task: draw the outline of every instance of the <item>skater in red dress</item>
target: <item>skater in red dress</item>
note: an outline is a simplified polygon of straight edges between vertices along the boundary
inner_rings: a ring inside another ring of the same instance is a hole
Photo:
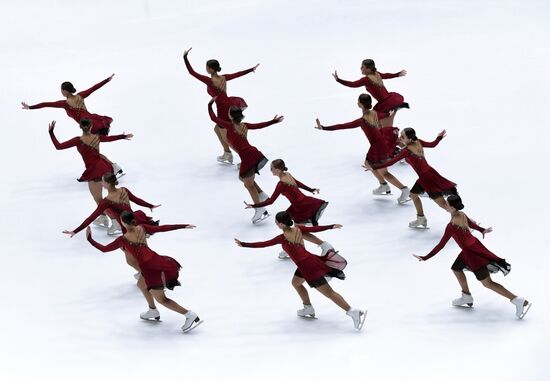
[[[361,127],[371,145],[366,156],[365,162],[372,166],[376,164],[385,162],[397,152],[398,138],[398,129],[394,127],[382,127],[380,121],[385,117],[383,113],[371,110],[372,104],[372,99],[370,95],[366,94],[361,94],[358,99],[358,105],[362,112],[362,117],[348,123],[340,124],[329,126],[323,126],[318,119],[316,119],[317,129],[332,131]],[[401,192],[398,203],[405,203],[409,198],[409,188],[403,184],[385,168],[372,171],[372,172],[379,182],[380,186],[372,191],[374,195],[386,195],[392,193],[388,182],[398,188]]]
[[[302,283],[307,282],[309,286],[316,289],[344,310],[348,316],[352,317],[355,327],[360,330],[364,322],[366,312],[351,307],[342,296],[331,288],[325,277],[335,277],[339,279],[346,279],[343,270],[347,262],[337,254],[333,252],[331,256],[321,257],[309,253],[304,246],[303,234],[341,228],[339,224],[324,226],[305,227],[299,225],[295,226],[288,212],[279,212],[276,216],[276,224],[284,233],[268,241],[249,243],[234,239],[239,247],[261,248],[281,244],[284,250],[289,254],[297,269],[292,279],[292,284],[303,302],[304,308],[297,311],[299,317],[315,317],[315,311],[311,304],[307,290]]]
[[[223,128],[227,131],[227,139],[230,145],[237,153],[241,160],[239,171],[239,177],[242,182],[249,193],[254,203],[265,201],[268,197],[262,190],[255,181],[255,173],[259,174],[259,170],[264,167],[268,160],[256,147],[250,145],[247,139],[247,134],[248,130],[259,129],[281,122],[285,117],[276,115],[270,121],[259,123],[243,123],[244,116],[241,109],[236,107],[230,107],[229,114],[230,122],[223,120],[216,115],[211,107],[215,100],[214,98],[208,103],[208,109],[211,120]],[[269,216],[268,212],[263,208],[256,208],[254,217],[251,219],[254,224],[258,223]]]
[[[427,163],[424,154],[424,147],[432,148],[438,145],[441,140],[447,135],[445,130],[439,133],[435,141],[431,142],[424,141],[417,138],[415,130],[411,128],[406,128],[401,131],[400,139],[404,147],[398,154],[386,162],[375,164],[371,166],[367,163],[364,166],[366,170],[375,170],[389,166],[403,159],[413,168],[419,177],[411,189],[410,194],[416,209],[417,215],[417,219],[409,223],[409,227],[414,228],[422,227],[427,227],[427,220],[424,214],[422,203],[419,195],[426,192],[430,198],[434,200],[441,208],[446,209],[447,205],[443,196],[452,194],[457,195],[456,184],[443,177]]]
[[[412,255],[419,260],[424,262],[437,254],[452,237],[462,250],[454,262],[451,268],[462,289],[462,296],[451,303],[455,306],[462,306],[466,305],[470,307],[473,305],[473,298],[470,292],[464,270],[472,271],[478,280],[487,288],[509,299],[516,308],[516,316],[520,319],[524,317],[531,305],[525,298],[515,295],[499,284],[492,280],[490,274],[500,271],[506,276],[512,268],[504,259],[497,256],[490,251],[471,233],[470,229],[474,229],[482,233],[483,237],[492,231],[491,227],[486,229],[479,226],[461,211],[464,207],[459,196],[452,195],[447,198],[447,210],[451,215],[451,220],[448,224],[441,240],[430,253],[424,256]]]
[[[160,319],[160,315],[154,304],[154,299],[165,307],[185,316],[186,320],[181,329],[186,333],[202,322],[195,312],[186,309],[174,301],[166,297],[164,288],[172,289],[181,284],[178,280],[180,265],[176,260],[168,256],[161,256],[149,248],[147,244],[146,235],[180,229],[193,229],[194,225],[183,224],[158,226],[144,224],[138,225],[132,212],[126,211],[121,214],[121,220],[125,227],[126,233],[109,244],[103,245],[94,240],[91,235],[91,230],[88,226],[86,231],[88,240],[94,247],[103,252],[110,252],[120,248],[133,257],[139,267],[142,276],[138,279],[138,286],[142,292],[149,306],[149,310],[139,315],[143,319]]]
[[[121,225],[120,215],[125,211],[131,211],[133,212],[137,225],[145,224],[154,225],[158,225],[158,222],[153,221],[153,218],[146,215],[143,211],[132,211],[130,204],[131,201],[136,204],[152,210],[162,205],[153,205],[136,196],[127,188],[123,187],[117,189],[118,181],[116,177],[113,173],[106,173],[102,179],[102,185],[108,192],[107,196],[101,200],[96,209],[76,228],[71,231],[63,231],[63,233],[73,236],[78,233],[93,222],[97,226],[108,228],[108,235],[113,235],[121,233],[125,233]],[[112,221],[110,227],[105,213],[110,216]]]
[[[81,177],[77,180],[81,182],[88,182],[89,189],[92,196],[98,205],[102,199],[102,190],[101,179],[104,174],[114,172],[112,164],[99,153],[100,142],[108,142],[125,139],[129,140],[133,138],[133,134],[124,134],[109,136],[91,134],[91,122],[87,119],[83,119],[80,124],[82,135],[79,137],[75,137],[65,142],[61,143],[58,141],[54,133],[55,121],[49,124],[49,134],[54,145],[57,150],[64,150],[75,146],[82,157],[86,168]]]
[[[197,79],[207,85],[207,93],[211,96],[216,98],[217,116],[226,122],[230,122],[228,115],[229,110],[232,106],[240,108],[242,110],[246,109],[247,105],[243,98],[237,97],[229,97],[227,94],[227,81],[240,77],[255,71],[259,64],[249,69],[231,74],[226,74],[222,75],[218,74],[221,70],[219,62],[214,59],[206,61],[206,71],[210,76],[198,74],[192,67],[188,59],[188,54],[192,48],[185,50],[183,56],[185,64],[190,74]],[[216,123],[214,130],[224,150],[223,154],[216,159],[220,162],[233,163],[233,157],[227,139],[225,128]]]
[[[75,94],[76,90],[71,82],[63,82],[61,85],[61,93],[66,99],[53,102],[44,102],[33,105],[29,105],[25,102],[21,102],[23,109],[31,110],[48,107],[65,109],[67,115],[80,125],[82,119],[86,119],[90,121],[91,125],[91,133],[99,135],[109,135],[110,125],[113,120],[111,117],[90,113],[87,109],[84,99],[97,90],[112,80],[113,74],[104,80],[88,89]],[[115,174],[123,174],[122,169],[116,163],[112,163],[115,170]]]
[[[256,204],[250,204],[245,202],[246,208],[258,208],[267,206],[273,204],[278,197],[282,194],[290,201],[291,205],[286,211],[297,224],[311,224],[316,227],[320,218],[328,204],[326,201],[305,195],[300,191],[300,188],[305,190],[314,194],[318,194],[320,190],[316,188],[310,188],[294,178],[288,171],[288,169],[282,159],[272,160],[271,167],[272,174],[280,179],[271,197],[266,200]],[[322,247],[322,255],[326,255],[329,250],[334,250],[331,244],[316,237],[308,232],[303,234],[304,239]],[[290,257],[285,251],[281,251],[279,255],[279,259],[286,259]]]
[[[395,74],[379,73],[376,68],[374,61],[371,59],[362,60],[361,71],[364,77],[356,81],[348,81],[340,79],[336,71],[332,74],[336,81],[346,86],[355,88],[365,86],[366,90],[377,100],[377,104],[373,107],[374,111],[380,112],[384,114],[388,113],[387,117],[381,120],[381,125],[384,127],[393,126],[395,113],[388,114],[392,111],[396,111],[401,108],[409,108],[408,103],[404,102],[403,96],[394,92],[388,92],[383,83],[383,79],[395,78],[405,76],[407,72],[403,70]]]

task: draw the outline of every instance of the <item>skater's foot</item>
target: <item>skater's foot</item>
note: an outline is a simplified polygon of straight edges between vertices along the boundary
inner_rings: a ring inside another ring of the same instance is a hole
[[[330,252],[335,252],[335,250],[334,248],[329,242],[325,241],[323,242],[322,242],[320,246],[322,250],[321,256],[325,256],[326,255]]]
[[[159,311],[155,308],[149,308],[149,310],[140,314],[140,318],[144,320],[150,320],[154,319],[156,320],[160,320],[160,315]]]
[[[523,319],[523,318],[531,307],[532,304],[528,302],[525,298],[519,296],[511,300],[511,303],[515,305],[516,309],[516,315],[519,319]]]
[[[109,220],[107,216],[105,215],[100,215],[100,216],[96,218],[93,222],[94,225],[100,227],[105,228],[109,228]]]
[[[410,197],[410,189],[407,187],[405,187],[401,189],[401,194],[397,200],[399,204],[402,204],[410,200],[409,195]]]
[[[110,235],[115,235],[123,233],[120,225],[117,220],[113,219],[111,221],[111,225],[108,230],[107,234]]]
[[[297,310],[297,316],[301,317],[310,318],[315,318],[315,311],[312,305],[304,304],[304,308]]]
[[[355,309],[351,309],[346,312],[346,314],[352,318],[354,325],[354,326],[357,330],[361,330],[364,324],[364,323],[366,316],[366,311],[359,310]]]
[[[186,317],[186,320],[184,324],[181,328],[184,333],[186,333],[192,330],[202,323],[200,319],[197,314],[192,311],[188,311],[184,316]]]
[[[252,223],[254,224],[258,224],[268,217],[270,216],[270,215],[265,208],[256,208],[255,211],[255,213],[252,219]]]
[[[232,164],[233,164],[233,157],[232,152],[228,151],[230,152],[223,151],[225,152],[220,156],[217,157],[217,161],[221,163]]]
[[[416,220],[409,222],[409,227],[412,228],[421,228],[419,227],[427,228],[427,220],[425,216],[417,216]]]
[[[453,300],[452,303],[453,306],[462,306],[466,305],[470,307],[474,306],[473,305],[473,302],[474,300],[471,294],[468,294],[464,292],[462,292],[462,296],[459,298]]]
[[[375,195],[387,195],[391,194],[391,190],[388,184],[386,183],[382,184],[380,184],[378,188],[373,189],[372,193]]]
[[[117,176],[115,177],[119,178],[125,175],[125,174],[120,166],[116,163],[112,163],[113,173]]]
[[[285,252],[284,250],[282,251],[278,254],[278,258],[281,259],[289,259],[290,257],[287,252]]]

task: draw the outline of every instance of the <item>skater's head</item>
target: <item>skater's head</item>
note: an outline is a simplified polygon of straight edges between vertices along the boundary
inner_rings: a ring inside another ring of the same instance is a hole
[[[84,118],[80,120],[80,127],[84,133],[89,133],[91,129],[92,125],[92,123],[90,119]]]
[[[377,72],[377,71],[374,60],[370,59],[366,59],[362,61],[361,70],[362,74],[365,75],[373,74]]]
[[[358,105],[363,111],[370,110],[372,107],[372,99],[370,95],[365,93],[363,94],[361,94],[358,98]]]
[[[418,140],[415,130],[412,128],[408,127],[403,129],[400,134],[400,139],[405,145],[409,144]]]
[[[103,175],[102,180],[102,185],[105,189],[109,189],[114,188],[118,185],[118,181],[116,175],[112,173],[107,173]]]
[[[76,90],[71,82],[63,82],[61,85],[61,91],[63,95],[63,96],[67,97],[71,94],[73,94],[77,91]]]
[[[276,224],[280,229],[286,229],[293,226],[294,223],[289,213],[285,211],[280,211],[282,212],[277,213],[275,218]]]
[[[134,215],[133,212],[129,211],[125,211],[121,213],[120,218],[123,225],[127,230],[128,228],[136,225],[136,220]]]
[[[206,70],[209,74],[213,74],[221,71],[221,69],[219,61],[214,59],[211,59],[206,62]]]
[[[449,212],[454,213],[463,209],[465,207],[464,206],[460,197],[461,196],[455,195],[450,195],[447,199],[447,203]]]
[[[232,106],[229,110],[229,117],[231,120],[233,122],[237,124],[241,123],[244,118],[244,116],[242,112],[242,109],[238,107]]]
[[[272,161],[271,166],[271,171],[274,176],[279,176],[284,172],[288,170],[288,169],[285,164],[285,162],[281,159],[276,159]]]

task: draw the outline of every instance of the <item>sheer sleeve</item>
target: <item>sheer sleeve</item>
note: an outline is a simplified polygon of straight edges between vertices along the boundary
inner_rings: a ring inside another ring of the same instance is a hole
[[[468,226],[473,229],[478,231],[482,233],[485,231],[485,228],[481,227],[474,221],[467,217]]]
[[[283,235],[282,234],[272,239],[267,241],[253,242],[248,243],[246,242],[241,242],[242,247],[255,248],[262,248],[276,245],[278,244],[282,244],[284,239]]]
[[[378,73],[382,79],[389,79],[399,77],[399,72],[397,73],[382,73],[378,72]]]
[[[322,126],[322,130],[331,131],[337,130],[348,129],[359,127],[361,126],[363,119],[364,118],[360,118],[347,123],[333,125],[329,126]]]
[[[368,78],[366,77],[364,77],[356,81],[347,81],[339,78],[338,77],[337,82],[345,86],[355,88],[364,86],[367,84]]]
[[[80,139],[79,137],[75,137],[65,142],[61,143],[57,139],[53,130],[50,130],[49,133],[51,139],[54,145],[57,150],[62,150],[77,146],[78,143]]]
[[[98,83],[86,90],[82,91],[78,93],[82,98],[86,98],[87,97],[91,94],[97,90],[102,87],[110,81],[110,78],[108,78]]]
[[[106,245],[103,245],[94,240],[90,234],[87,238],[87,239],[94,247],[103,252],[110,252],[123,247],[123,242],[124,238],[122,236],[117,238],[117,239]]]
[[[224,128],[231,128],[231,123],[223,120],[217,116],[214,112],[212,108],[212,104],[209,103],[208,108],[209,115],[212,121],[218,125]]]
[[[158,225],[141,224],[143,225],[139,225],[145,230],[145,232],[149,234],[153,234],[159,232],[166,232],[180,229],[184,229],[188,226],[190,225],[186,224],[176,224]]]
[[[419,141],[423,148],[424,147],[431,148],[435,147],[439,144],[442,139],[443,138],[438,136],[434,141],[430,142],[424,141],[420,139],[419,140]]]
[[[276,187],[271,197],[270,196],[267,200],[251,205],[255,208],[257,208],[267,206],[273,204],[282,192],[282,188],[283,186],[282,182],[279,182]]]
[[[278,122],[275,120],[271,120],[269,121],[257,123],[245,123],[245,124],[249,130],[261,129],[272,125]]]
[[[229,81],[236,78],[243,76],[252,72],[253,72],[254,68],[250,68],[245,70],[230,74],[224,74],[223,76],[225,77],[226,81]]]
[[[198,74],[192,67],[187,57],[188,56],[184,56],[184,61],[187,69],[189,73],[190,74],[197,79],[202,82],[210,86],[211,80],[208,76]]]
[[[304,233],[312,233],[325,231],[327,230],[334,229],[334,225],[328,225],[310,226],[306,226],[298,225],[297,227]]]
[[[155,205],[153,205],[134,195],[128,188],[124,188],[128,194],[129,200],[138,205],[143,206],[149,208],[151,208]]]
[[[300,182],[299,180],[295,179],[294,179],[298,187],[307,191],[313,193],[314,189],[309,187],[306,185]]]
[[[66,108],[68,104],[65,100],[59,100],[61,101],[49,102],[45,102],[39,103],[35,105],[29,106],[29,109],[36,109],[48,107],[55,108]]]
[[[452,228],[451,224],[448,224],[446,228],[443,236],[438,244],[426,255],[421,257],[423,260],[427,260],[434,256],[435,255],[441,250],[442,250],[452,236]]]
[[[102,135],[98,135],[100,140],[100,142],[110,142],[114,141],[121,140],[125,139],[127,136],[126,134],[120,134],[118,135],[107,135],[109,136]]]
[[[75,234],[78,233],[86,227],[88,226],[108,208],[107,202],[104,198],[98,205],[92,214],[89,216],[76,228],[73,231]]]

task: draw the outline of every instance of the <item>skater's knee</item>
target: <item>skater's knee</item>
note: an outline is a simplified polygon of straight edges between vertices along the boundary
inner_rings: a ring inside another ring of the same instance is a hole
[[[410,195],[411,199],[416,200],[418,200],[420,198],[419,195],[420,194],[414,193],[411,192]]]
[[[492,288],[495,284],[490,277],[487,277],[481,280],[480,281],[484,287],[488,288]]]

